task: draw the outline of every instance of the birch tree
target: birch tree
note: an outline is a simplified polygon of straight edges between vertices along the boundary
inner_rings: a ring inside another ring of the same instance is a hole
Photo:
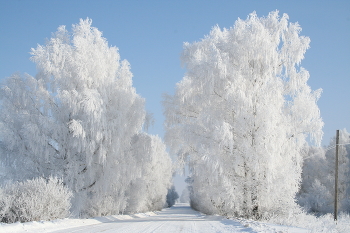
[[[177,155],[179,165],[188,164],[192,173],[191,202],[194,207],[205,212],[258,218],[271,213],[285,213],[295,205],[294,198],[299,188],[302,162],[301,151],[308,138],[316,144],[321,143],[323,123],[316,103],[322,90],[312,91],[307,82],[310,74],[299,65],[311,41],[308,37],[300,36],[301,28],[297,23],[289,23],[286,13],[280,18],[276,10],[265,17],[259,18],[254,11],[246,20],[238,19],[232,28],[224,29],[215,26],[205,38],[197,42],[185,43],[181,59],[188,72],[177,85],[175,94],[164,98],[164,106],[166,133],[165,140],[172,153]]]

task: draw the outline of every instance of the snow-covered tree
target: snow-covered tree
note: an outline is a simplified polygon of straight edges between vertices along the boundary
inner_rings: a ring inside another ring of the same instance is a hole
[[[165,140],[172,154],[176,154],[180,165],[187,163],[190,168],[192,182],[191,187],[191,203],[204,212],[209,212],[258,218],[273,213],[285,213],[295,205],[295,196],[299,188],[302,162],[302,149],[309,138],[318,145],[322,137],[322,129],[323,123],[316,103],[320,95],[320,90],[312,91],[307,83],[310,74],[303,68],[299,66],[309,45],[310,39],[299,35],[302,28],[296,23],[289,23],[286,13],[280,18],[277,11],[271,13],[266,17],[258,18],[255,12],[249,15],[246,20],[238,19],[232,28],[222,30],[216,25],[207,37],[198,42],[184,44],[182,61],[187,69],[187,73],[181,82],[177,84],[174,96],[165,96],[164,100],[166,133]]]
[[[136,179],[132,181],[127,191],[128,203],[126,210],[127,213],[161,210],[166,202],[167,191],[171,184],[172,174],[172,163],[164,144],[158,136],[149,135],[144,132],[133,137],[132,147],[130,151],[130,158],[135,159],[136,168],[128,171],[134,173],[138,171]],[[142,169],[137,169],[138,167]]]
[[[117,48],[108,46],[107,41],[99,30],[91,26],[92,20],[86,19],[72,27],[72,32],[67,31],[65,26],[60,26],[57,31],[47,43],[31,50],[32,60],[36,63],[38,72],[36,77],[15,75],[7,79],[1,89],[1,110],[0,121],[1,161],[9,170],[9,179],[22,180],[42,176],[46,177],[51,175],[62,177],[65,183],[73,192],[73,210],[75,214],[101,215],[117,213],[125,209],[127,205],[126,193],[131,182],[139,177],[146,168],[158,160],[167,165],[160,171],[153,170],[156,175],[164,177],[159,186],[163,185],[164,192],[158,192],[165,197],[171,171],[166,152],[152,154],[151,159],[146,159],[144,164],[139,162],[142,156],[151,157],[141,153],[136,159],[129,151],[135,148],[133,138],[141,133],[146,120],[145,101],[137,93],[132,84],[132,75],[129,64],[126,60],[121,61]],[[145,141],[142,145],[152,151],[157,151],[163,144],[160,140],[149,136],[152,140]]]
[[[307,211],[319,214],[333,213],[334,209],[334,193],[335,171],[335,148],[336,140],[334,136],[327,148],[313,147],[308,148],[307,156],[303,165],[302,180],[301,188],[298,194],[298,202]],[[350,135],[345,128],[344,130],[340,130],[339,145],[339,161],[338,180],[338,198],[339,202],[338,206],[339,210],[350,213],[350,179],[349,181],[350,173]]]

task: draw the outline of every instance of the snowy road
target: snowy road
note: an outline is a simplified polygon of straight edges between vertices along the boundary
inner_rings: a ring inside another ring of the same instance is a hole
[[[217,216],[207,216],[193,210],[187,204],[178,204],[173,207],[163,210],[156,215],[143,218],[135,218],[127,220],[107,222],[98,224],[76,227],[77,228],[64,229],[57,231],[52,231],[57,233],[62,232],[72,232],[76,233],[81,232],[109,232],[128,233],[141,232],[145,233],[150,232],[168,232],[166,233],[175,232],[255,232],[250,229],[243,226],[239,223],[231,220],[223,220],[223,217]]]
[[[191,209],[188,204],[177,204],[171,208],[164,209],[156,213],[152,212],[143,214],[125,215],[117,215],[93,218],[94,219],[65,219],[50,221],[45,221],[24,223],[4,224],[0,225],[0,233],[19,233],[26,232],[45,233],[49,232],[62,233],[94,233],[98,232],[109,233],[113,232],[120,233],[135,233],[140,232],[144,233],[163,232],[169,233],[174,232],[189,232],[187,233],[199,232],[203,233],[210,232],[218,232],[222,233],[227,232],[270,232],[268,233],[283,232],[293,233],[296,232],[310,232],[305,229],[294,227],[282,226],[247,220],[236,221],[227,219],[221,216],[215,216],[205,215]]]

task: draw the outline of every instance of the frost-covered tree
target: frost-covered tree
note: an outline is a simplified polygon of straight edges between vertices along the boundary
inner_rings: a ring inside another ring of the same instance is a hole
[[[128,204],[126,193],[131,182],[139,177],[145,169],[156,162],[166,163],[165,169],[169,168],[169,157],[164,150],[160,156],[157,152],[151,155],[140,154],[135,158],[130,151],[136,146],[143,146],[152,151],[158,151],[159,147],[164,146],[160,140],[149,136],[152,140],[145,141],[139,145],[133,145],[133,138],[141,133],[146,120],[145,101],[137,93],[132,84],[132,75],[129,64],[126,60],[121,61],[117,48],[108,46],[107,41],[99,30],[91,26],[92,20],[86,19],[72,27],[72,32],[67,31],[65,26],[60,26],[57,31],[45,45],[40,45],[31,51],[31,60],[36,63],[38,72],[36,77],[15,75],[7,79],[1,89],[0,99],[1,109],[0,119],[1,163],[9,169],[7,179],[23,180],[41,176],[47,177],[51,175],[62,177],[65,185],[73,191],[73,210],[75,214],[102,215],[116,213],[124,210]],[[158,186],[165,185],[159,193],[165,197],[172,170],[152,171],[164,177]],[[143,157],[152,157],[140,163]]]
[[[271,13],[266,17],[258,18],[255,12],[249,15],[246,20],[238,19],[233,28],[221,30],[218,26],[214,27],[208,36],[198,42],[184,44],[182,61],[188,71],[182,81],[177,84],[175,94],[164,98],[166,135],[165,139],[173,154],[177,154],[180,165],[188,163],[191,174],[191,203],[197,209],[207,212],[259,218],[263,215],[285,213],[295,205],[294,198],[299,188],[302,162],[302,149],[309,137],[317,144],[321,142],[323,123],[316,103],[320,95],[320,90],[312,91],[307,83],[310,74],[299,65],[309,45],[310,39],[299,35],[302,28],[296,23],[289,23],[286,13],[280,18],[277,11]]]
[[[137,172],[137,179],[133,180],[127,191],[128,203],[126,210],[127,213],[161,210],[166,202],[167,191],[171,184],[170,182],[172,178],[172,163],[166,149],[165,145],[158,136],[149,135],[145,133],[140,133],[142,134],[135,135],[132,140],[132,148],[129,152],[131,158],[135,159],[135,169],[128,170],[131,174]],[[137,169],[138,167],[142,169]]]
[[[306,211],[318,214],[334,213],[334,193],[335,171],[335,148],[336,140],[334,136],[327,148],[321,148],[313,147],[307,148],[308,150],[307,156],[303,165],[302,180],[301,188],[298,194],[298,202]],[[340,130],[339,145],[339,151],[338,190],[339,210],[350,213],[350,179],[349,181],[350,173],[350,135],[345,128],[344,130]]]

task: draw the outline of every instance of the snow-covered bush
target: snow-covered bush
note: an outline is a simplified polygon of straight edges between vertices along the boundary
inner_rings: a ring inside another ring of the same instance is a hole
[[[70,200],[71,202],[72,192],[66,187],[65,187],[61,179],[51,177],[47,180],[41,177],[22,182],[18,182],[7,184],[0,188],[0,216],[1,222],[10,223],[16,222],[18,221],[23,222],[45,220],[50,220],[68,217],[70,213],[69,210],[71,206]]]
[[[246,20],[238,19],[232,28],[224,29],[215,26],[208,35],[198,42],[184,44],[182,61],[187,70],[186,76],[176,86],[176,93],[172,96],[165,96],[164,104],[166,120],[165,125],[166,130],[165,141],[169,147],[171,154],[177,155],[180,165],[187,163],[190,169],[192,182],[191,205],[203,212],[258,218],[274,213],[287,214],[295,205],[295,196],[298,191],[301,178],[304,145],[308,142],[308,136],[315,145],[319,145],[323,134],[322,130],[323,124],[317,103],[321,90],[312,91],[308,85],[309,73],[300,64],[309,45],[310,39],[300,35],[301,27],[296,23],[290,23],[285,13],[281,18],[276,10],[267,16],[259,18],[255,12],[249,15]]]
[[[291,210],[290,215],[284,216],[273,215],[268,221],[268,222],[282,225],[299,227],[307,229],[312,233],[326,233],[333,232],[346,233],[350,232],[350,217],[348,214],[341,212],[338,217],[338,221],[334,221],[334,218],[332,214],[326,214],[318,217],[311,214],[308,214],[299,208],[295,208],[297,209]]]

